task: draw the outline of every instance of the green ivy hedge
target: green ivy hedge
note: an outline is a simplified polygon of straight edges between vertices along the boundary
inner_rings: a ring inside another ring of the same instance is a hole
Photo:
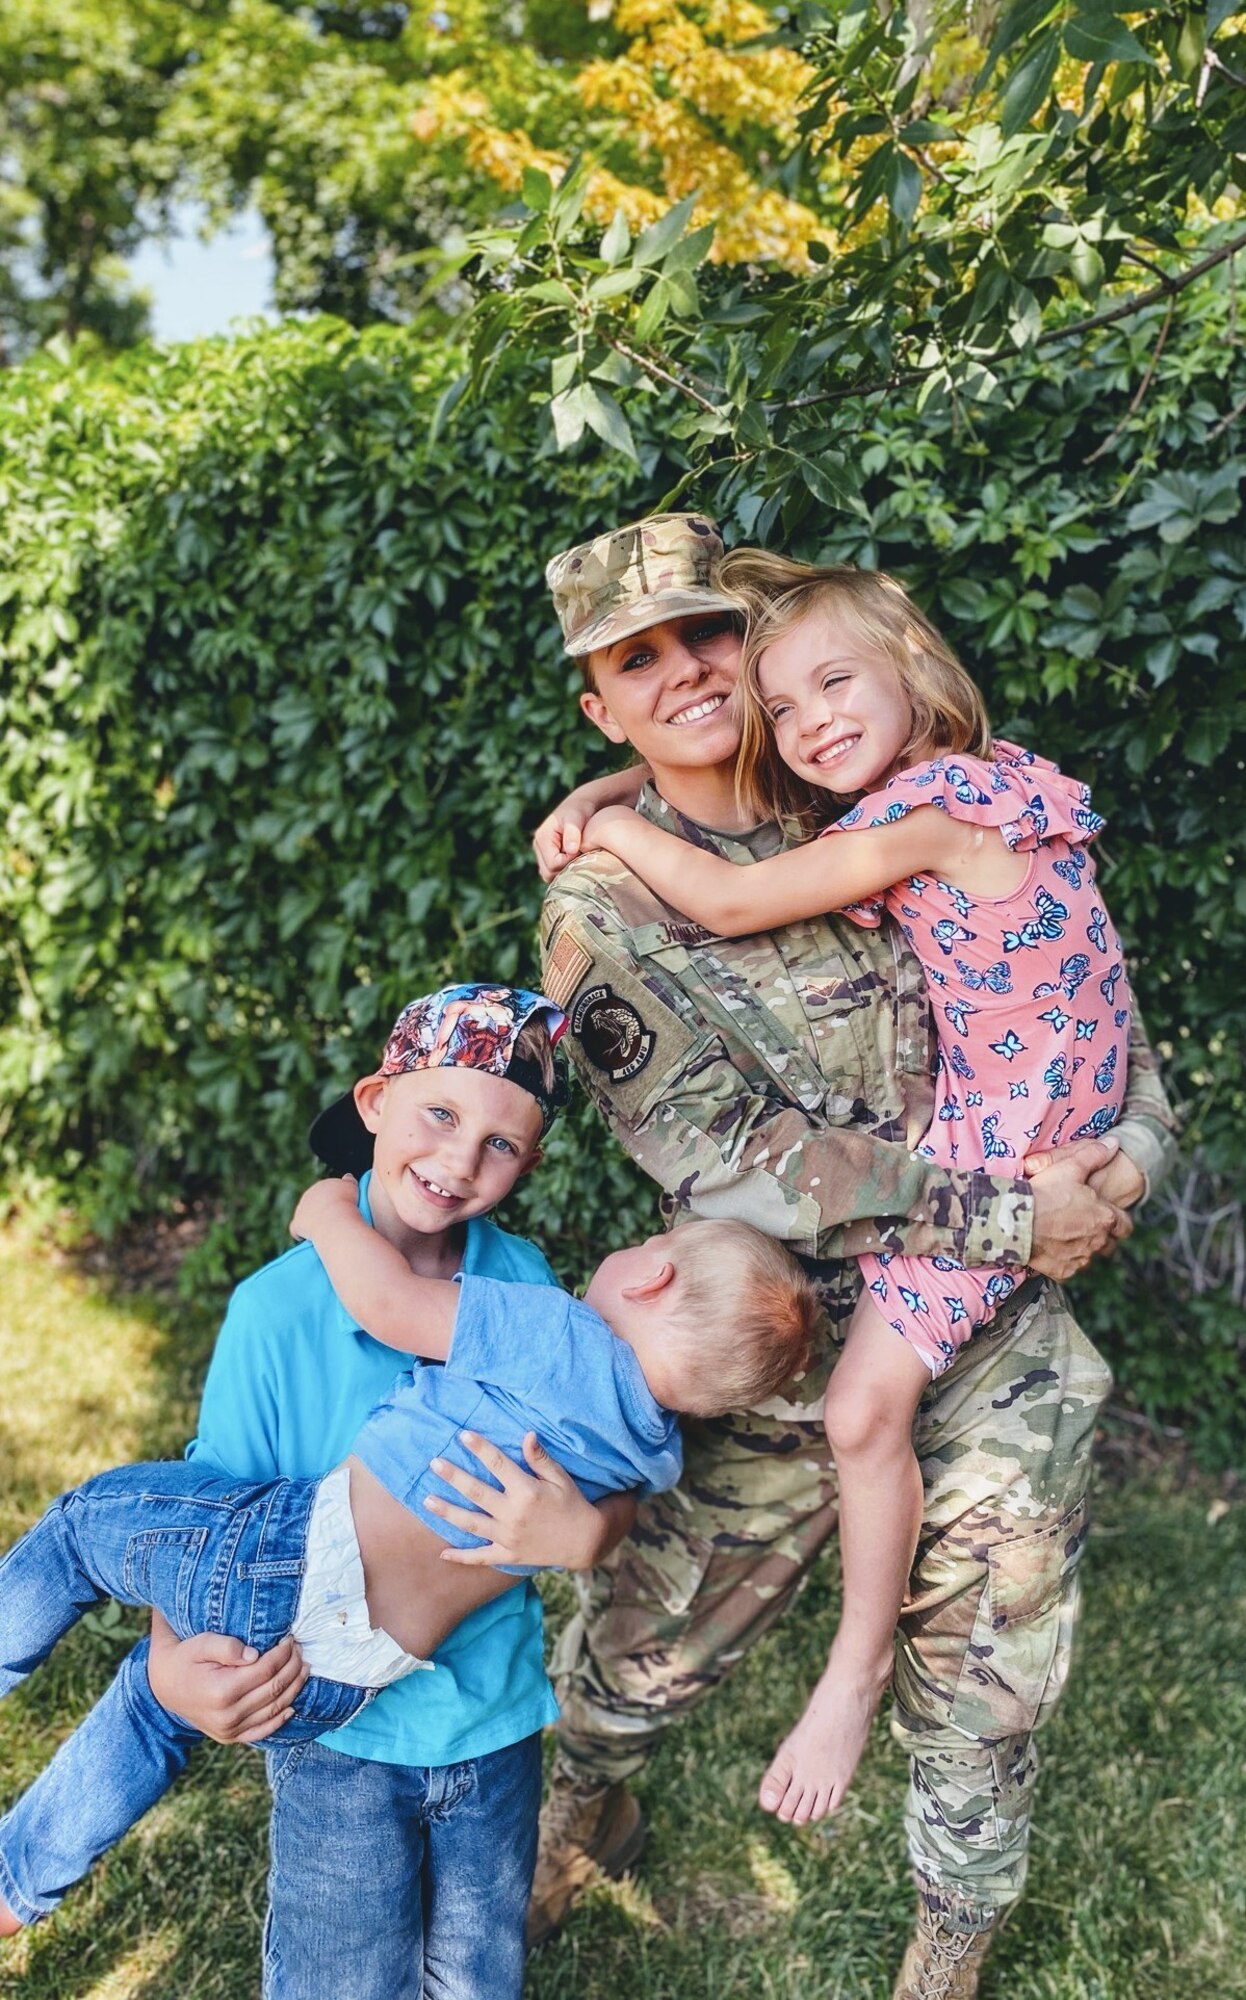
[[[402,332],[315,322],[105,363],[44,356],[0,380],[0,613],[5,954],[0,959],[0,1153],[11,1176],[63,1186],[98,1228],[198,1192],[214,1197],[221,1217],[195,1273],[214,1277],[280,1245],[314,1107],[371,1061],[403,1000],[448,976],[531,976],[538,892],[527,837],[549,802],[604,760],[580,717],[543,594],[543,559],[582,534],[649,508],[681,474],[672,403],[656,396],[637,468],[596,450],[558,456],[538,386],[513,373],[430,442],[430,416],[455,367]],[[1237,1156],[1246,888],[1234,873],[1246,700],[1246,551],[1229,412],[1246,390],[1229,293],[1213,282],[1170,334],[1141,398],[1159,324],[1145,318],[1075,354],[1055,347],[1010,410],[937,418],[898,407],[848,414],[869,474],[869,518],[822,519],[794,492],[781,529],[791,548],[884,563],[907,577],[982,679],[996,723],[1090,778],[1111,819],[1109,890],[1116,919],[1137,951],[1137,987],[1207,1160],[1224,1174]],[[1199,1411],[1207,1452],[1225,1457],[1242,1422],[1241,1322],[1224,1293],[1192,1301],[1180,1271],[1157,1284],[1163,1248],[1152,1239],[1146,1257],[1083,1288],[1085,1309],[1106,1330],[1127,1382],[1156,1413]],[[581,1107],[515,1206],[567,1274],[651,1220],[652,1195]]]

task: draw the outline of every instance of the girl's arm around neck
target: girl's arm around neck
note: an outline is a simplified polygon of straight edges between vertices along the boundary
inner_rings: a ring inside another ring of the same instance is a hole
[[[965,830],[936,807],[921,807],[888,825],[816,839],[751,866],[740,866],[698,848],[627,810],[596,813],[585,832],[585,844],[611,851],[669,903],[721,937],[741,936],[818,916],[877,893],[915,874],[945,869],[960,847]]]
[[[371,1337],[404,1353],[442,1361],[449,1354],[458,1302],[456,1289],[450,1280],[421,1277],[413,1272],[400,1251],[369,1225],[357,1207],[357,1182],[349,1177],[317,1182],[301,1196],[290,1225],[292,1234],[313,1244],[340,1302]]]

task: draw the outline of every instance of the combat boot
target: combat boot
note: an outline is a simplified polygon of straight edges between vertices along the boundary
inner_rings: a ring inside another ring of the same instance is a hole
[[[981,1967],[995,1932],[995,1919],[983,1928],[961,1928],[949,1920],[948,1913],[931,1908],[925,1900],[919,1900],[916,1932],[909,1945],[891,2000],[976,2000]]]
[[[586,1888],[599,1875],[617,1879],[639,1860],[648,1832],[638,1804],[622,1783],[589,1783],[560,1760],[555,1765],[540,1819],[539,1849],[527,1922],[527,1944],[529,1951],[547,1940],[555,1933]]]

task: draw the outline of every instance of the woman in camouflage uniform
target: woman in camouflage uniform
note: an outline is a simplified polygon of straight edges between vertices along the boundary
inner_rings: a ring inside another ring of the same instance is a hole
[[[1128,1232],[1129,1220],[1086,1185],[1110,1155],[1086,1141],[1028,1181],[938,1169],[911,1153],[931,1117],[933,1046],[922,974],[894,928],[865,932],[835,915],[752,938],[718,940],[662,903],[614,858],[596,852],[556,876],[543,910],[544,987],[570,1014],[566,1045],[582,1080],[624,1148],[661,1186],[663,1213],[743,1217],[789,1242],[820,1282],[830,1326],[822,1363],[764,1409],[685,1426],[685,1478],[677,1493],[642,1501],[634,1534],[588,1582],[560,1658],[563,1715],[531,1917],[533,1941],[550,1934],[597,1868],[616,1874],[638,1857],[645,1832],[626,1786],[666,1726],[691,1708],[785,1609],[835,1527],[835,1477],[819,1415],[825,1379],[854,1301],[859,1253],[881,1249],[1031,1267],[1059,1281]],[[914,1431],[924,1481],[924,1525],[896,1644],[892,1729],[912,1759],[905,1825],[918,1889],[918,1925],[895,1990],[897,2000],[972,1996],[995,1921],[1022,1891],[1036,1760],[1032,1737],[1064,1683],[1075,1616],[1091,1438],[1110,1377],[1056,1289],[1034,1277],[925,1395]],[[780,828],[742,824],[733,785],[737,733],[729,700],[739,662],[738,622],[713,580],[722,541],[705,518],[676,514],[621,529],[554,559],[547,570],[567,649],[585,668],[584,712],[615,744],[629,743],[651,769],[638,809],[687,839],[745,865],[782,845]],[[1141,1030],[1134,1034],[1119,1145],[1137,1167],[1137,1196],[1168,1166],[1173,1122]],[[589,803],[576,796],[536,836],[547,875],[571,856]]]

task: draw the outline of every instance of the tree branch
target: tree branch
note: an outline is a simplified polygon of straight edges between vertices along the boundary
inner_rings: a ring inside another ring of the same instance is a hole
[[[1175,296],[1170,296],[1166,315],[1157,341],[1142,379],[1123,417],[1095,449],[1082,461],[1087,467],[1102,456],[1121,433],[1142,402],[1153,378],[1164,348],[1175,315],[1176,301]]]
[[[719,407],[677,376],[634,349],[627,343],[610,334],[602,334],[605,343],[622,357],[640,368],[652,378],[661,381],[691,400],[707,413],[717,416],[722,414]]]

